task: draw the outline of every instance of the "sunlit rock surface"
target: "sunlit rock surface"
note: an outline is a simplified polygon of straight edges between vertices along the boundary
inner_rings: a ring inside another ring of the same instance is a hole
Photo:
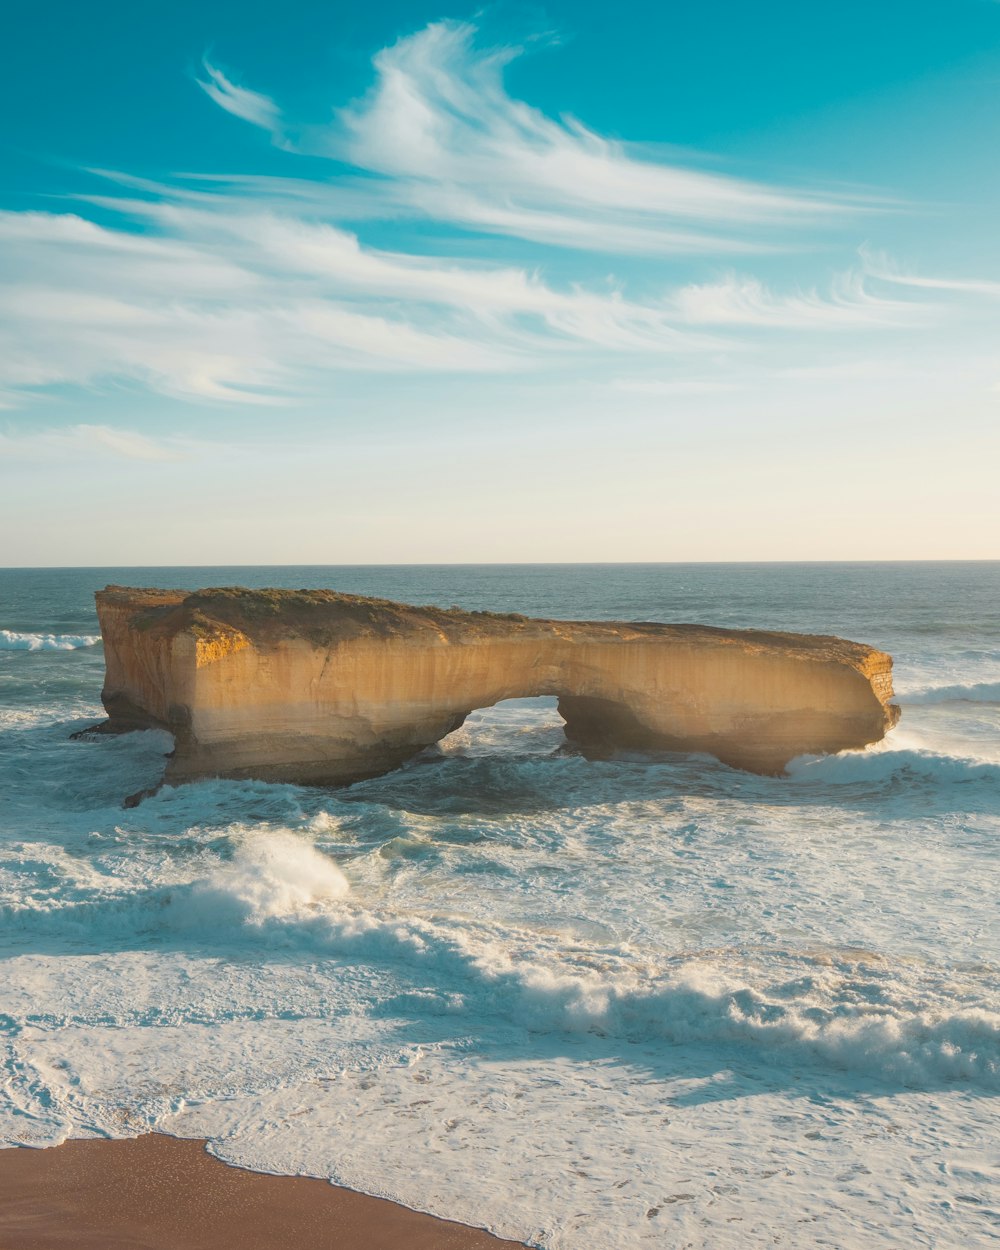
[[[215,776],[326,784],[346,783],[387,772],[459,727],[471,711],[510,698],[556,694],[568,738],[592,754],[625,749],[706,752],[733,766],[763,773],[779,772],[794,755],[853,749],[881,739],[899,716],[891,700],[891,657],[871,647],[831,637],[648,623],[572,622],[418,607],[318,590],[209,589],[193,593],[110,586],[96,596],[108,667],[102,696],[112,731],[161,725],[174,733],[177,747],[166,769],[169,781]]]

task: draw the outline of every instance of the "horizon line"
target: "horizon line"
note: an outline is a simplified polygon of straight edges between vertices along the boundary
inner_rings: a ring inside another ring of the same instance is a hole
[[[771,559],[728,560],[722,559],[707,560],[615,561],[462,561],[311,563],[244,563],[224,562],[200,564],[166,564],[22,565],[0,566],[0,572],[87,571],[149,569],[319,569],[408,568],[412,569],[469,568],[601,568],[633,567],[738,566],[752,567],[769,566],[817,567],[850,565],[869,566],[898,565],[1000,564],[1000,556],[992,557],[920,557],[861,559],[849,558],[817,560]]]

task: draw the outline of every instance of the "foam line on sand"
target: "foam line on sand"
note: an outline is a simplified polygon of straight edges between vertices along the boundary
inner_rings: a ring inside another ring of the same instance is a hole
[[[364,1195],[312,1178],[265,1175],[231,1167],[205,1152],[205,1142],[148,1134],[127,1140],[85,1139],[43,1149],[15,1148],[0,1151],[0,1250],[127,1250],[303,1250],[518,1250],[517,1245],[485,1232],[416,1212],[384,1199]]]

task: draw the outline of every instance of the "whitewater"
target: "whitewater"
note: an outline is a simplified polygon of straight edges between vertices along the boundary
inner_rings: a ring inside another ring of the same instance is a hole
[[[683,565],[0,570],[0,1143],[42,1146],[81,1136],[126,1136],[151,1130],[206,1139],[220,1159],[264,1171],[315,1175],[551,1250],[646,1247],[978,1247],[1000,1242],[1000,562],[879,565]],[[104,584],[324,587],[421,603],[579,619],[658,620],[840,634],[891,652],[902,721],[885,742],[862,752],[795,760],[781,779],[741,774],[705,756],[628,756],[590,762],[569,751],[552,698],[517,700],[475,712],[458,732],[395,774],[340,790],[217,780],[169,788],[127,811],[122,797],[156,783],[172,740],[161,731],[75,741],[70,735],[99,719],[103,658],[91,595]]]

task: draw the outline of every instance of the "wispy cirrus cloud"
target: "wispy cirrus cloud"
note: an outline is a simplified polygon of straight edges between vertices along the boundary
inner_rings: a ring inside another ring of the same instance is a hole
[[[68,384],[96,387],[122,382],[183,399],[267,406],[337,392],[337,377],[357,372],[490,374],[589,368],[746,349],[760,338],[749,332],[823,334],[915,325],[928,314],[934,291],[908,293],[897,276],[865,257],[861,269],[806,288],[769,285],[754,275],[727,274],[696,280],[631,283],[593,269],[596,252],[664,253],[774,245],[775,232],[842,215],[847,205],[837,199],[684,167],[606,139],[571,118],[554,119],[507,94],[502,71],[520,49],[480,50],[473,25],[440,21],[378,53],[372,90],[325,127],[302,130],[304,146],[367,170],[365,179],[336,170],[329,178],[175,177],[158,182],[128,173],[103,175],[117,184],[107,194],[80,196],[78,212],[0,212],[0,403],[9,406],[37,389]],[[268,131],[294,162],[280,106],[206,60],[200,87],[226,113]],[[365,243],[356,223],[370,215],[425,216],[452,235],[464,230],[462,259],[435,254],[428,244],[391,248]],[[494,261],[497,234],[576,249],[577,279],[557,282],[540,267]]]
[[[582,289],[557,290],[529,270],[448,261],[366,248],[351,233],[329,225],[273,216],[221,199],[211,208],[122,200],[123,219],[140,214],[156,231],[140,235],[61,214],[0,214],[0,252],[6,253],[8,280],[0,289],[0,389],[16,391],[67,383],[94,385],[122,378],[170,395],[246,403],[274,403],[323,385],[339,373],[363,371],[469,372],[529,370],[575,357],[588,348],[612,354],[700,350],[704,339],[671,324],[670,309]]]
[[[882,282],[896,286],[964,295],[976,295],[991,298],[1000,298],[1000,281],[941,277],[908,273],[883,251],[878,251],[864,245],[858,249],[862,260],[864,272]]]
[[[742,245],[738,234],[749,226],[787,226],[845,210],[847,203],[819,194],[803,193],[656,159],[600,135],[572,117],[554,119],[507,94],[502,71],[522,50],[515,46],[483,51],[476,47],[476,28],[468,23],[438,22],[382,51],[375,59],[377,81],[368,96],[339,115],[344,134],[334,138],[334,147],[359,166],[392,179],[394,200],[419,206],[435,219],[556,245],[643,253],[722,249]]]
[[[507,93],[503,70],[524,51],[521,47],[479,48],[477,27],[467,22],[439,21],[383,50],[374,58],[375,84],[359,102],[338,111],[331,125],[298,127],[302,150],[348,162],[374,176],[363,184],[370,211],[423,216],[474,232],[500,234],[549,245],[610,253],[662,255],[689,252],[750,251],[788,246],[777,232],[842,217],[860,206],[844,197],[821,191],[797,190],[696,168],[602,136],[572,117],[553,118]],[[217,103],[285,143],[278,107],[267,97],[235,87],[210,67],[211,81],[201,85]]]
[[[688,325],[735,326],[797,330],[905,326],[927,318],[931,311],[927,304],[875,294],[866,286],[864,273],[850,270],[835,277],[828,295],[814,290],[777,293],[759,280],[750,276],[729,275],[722,280],[684,286],[673,295],[671,301],[682,321]]]
[[[276,139],[280,136],[282,118],[281,111],[274,101],[267,96],[233,83],[220,68],[216,67],[206,58],[202,63],[207,79],[196,78],[197,83],[213,101],[227,112],[252,124],[268,130]]]
[[[120,378],[169,395],[257,405],[279,403],[329,386],[336,374],[360,372],[508,373],[574,367],[573,362],[692,355],[741,346],[735,335],[748,328],[818,332],[910,325],[927,314],[927,302],[873,295],[859,273],[839,278],[828,293],[775,292],[756,279],[738,276],[667,289],[655,297],[630,298],[623,287],[554,286],[535,270],[366,247],[350,230],[220,196],[187,201],[101,197],[102,208],[119,212],[119,226],[98,225],[70,214],[0,213],[0,246],[9,280],[0,289],[0,387],[8,394],[61,383],[95,385]]]

